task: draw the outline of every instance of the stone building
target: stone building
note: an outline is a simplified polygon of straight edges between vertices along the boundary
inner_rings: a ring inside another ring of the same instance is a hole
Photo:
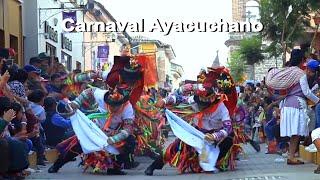
[[[255,21],[259,21],[260,17],[259,12],[259,0],[233,0],[232,3],[232,17],[233,21],[239,22],[244,21],[250,22]],[[268,54],[265,54],[265,60],[259,64],[255,64],[255,65],[254,69],[252,66],[248,65],[246,67],[246,73],[247,79],[253,80],[257,80],[261,81],[264,77],[268,70],[269,69],[273,67],[282,67],[282,64],[281,57],[277,58],[278,59],[272,58],[268,58]],[[240,41],[245,38],[247,38],[254,35],[258,35],[255,33],[246,33],[240,32],[238,33],[229,33],[229,38],[225,43],[226,46],[229,47],[229,58],[231,53],[238,49],[239,49]],[[268,43],[268,42],[263,41],[263,46]]]

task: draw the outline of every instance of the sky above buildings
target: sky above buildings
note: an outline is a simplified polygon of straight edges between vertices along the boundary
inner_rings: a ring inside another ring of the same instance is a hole
[[[145,19],[148,25],[151,23],[150,27],[158,19],[162,22],[175,22],[179,23],[183,22],[188,23],[195,22],[213,22],[220,21],[220,19],[231,22],[232,10],[232,0],[147,0],[96,0],[102,3],[109,12],[114,16],[117,21],[124,22],[136,22]],[[226,64],[228,55],[228,49],[224,43],[228,38],[228,33],[222,32],[172,32],[166,36],[158,31],[156,32],[147,32],[140,33],[128,33],[132,36],[142,35],[152,39],[157,39],[172,46],[175,52],[176,56],[175,62],[183,66],[185,72],[184,75],[184,79],[195,79],[201,68],[205,68],[210,66],[215,58],[217,49],[219,52],[219,56],[221,64]]]

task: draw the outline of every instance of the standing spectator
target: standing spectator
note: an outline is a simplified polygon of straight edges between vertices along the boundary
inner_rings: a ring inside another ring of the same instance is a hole
[[[294,158],[295,153],[297,149],[300,137],[301,136],[308,136],[307,116],[306,112],[307,106],[305,98],[308,98],[316,104],[319,102],[319,98],[313,94],[309,87],[307,79],[308,76],[314,76],[315,72],[318,70],[319,62],[315,61],[310,61],[307,65],[306,74],[301,77],[299,82],[292,88],[284,100],[280,104],[281,112],[280,129],[282,137],[290,137],[289,154],[287,161],[287,165],[295,165],[304,164],[304,162]],[[300,67],[304,57],[303,53],[299,50],[293,50],[291,54],[291,66],[296,66]]]

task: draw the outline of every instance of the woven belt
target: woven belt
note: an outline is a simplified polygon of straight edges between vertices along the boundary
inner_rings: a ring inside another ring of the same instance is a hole
[[[292,86],[289,88],[281,90],[277,90],[269,87],[267,87],[267,89],[270,94],[281,95],[281,96],[284,95],[290,94],[289,93],[293,88],[295,86]]]

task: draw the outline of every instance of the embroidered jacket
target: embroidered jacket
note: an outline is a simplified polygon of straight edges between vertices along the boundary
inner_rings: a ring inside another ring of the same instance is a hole
[[[232,131],[232,122],[227,108],[222,101],[217,106],[215,111],[213,112],[204,114],[202,121],[203,127],[199,127],[199,120],[200,119],[194,118],[193,121],[199,128],[207,131],[212,131],[212,130],[216,131],[212,134],[214,135],[216,140],[219,141],[228,136]],[[197,104],[193,101],[193,96],[186,96],[180,95],[177,93],[170,95],[167,98],[163,99],[166,104],[178,104],[183,103],[188,104],[192,104],[194,109],[195,113],[199,112],[199,108]]]

